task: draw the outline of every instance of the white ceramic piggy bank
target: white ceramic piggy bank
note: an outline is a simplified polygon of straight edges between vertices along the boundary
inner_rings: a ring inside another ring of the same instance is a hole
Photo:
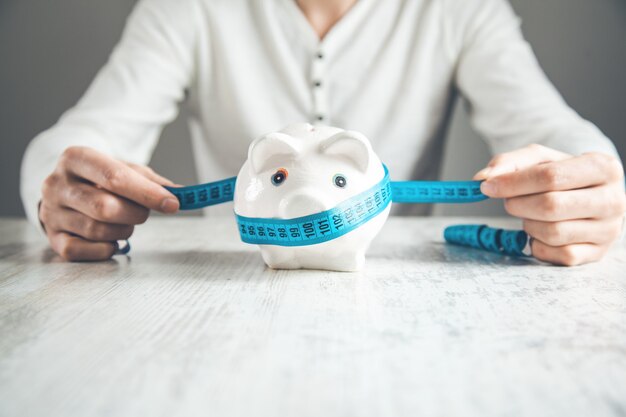
[[[326,126],[313,126],[309,124],[293,124],[278,132],[270,133],[254,141],[249,147],[248,158],[241,169],[237,178],[234,197],[234,208],[238,216],[289,219],[317,213],[327,210],[377,184],[384,176],[384,169],[366,137],[359,133]],[[269,267],[277,269],[297,269],[301,268],[346,271],[358,271],[364,266],[366,249],[385,223],[388,216],[391,203],[381,213],[356,229],[333,240],[308,246],[293,246],[259,245],[265,262]]]

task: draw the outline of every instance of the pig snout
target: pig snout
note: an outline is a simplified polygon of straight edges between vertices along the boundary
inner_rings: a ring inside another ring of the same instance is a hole
[[[322,212],[331,208],[335,205],[324,197],[319,195],[319,190],[298,190],[298,191],[284,197],[279,204],[279,215],[283,218],[294,218]]]

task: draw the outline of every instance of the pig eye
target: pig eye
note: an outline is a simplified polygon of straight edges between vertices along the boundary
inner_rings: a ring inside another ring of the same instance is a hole
[[[347,181],[345,177],[341,174],[336,174],[335,176],[334,174],[333,181],[334,185],[340,188],[343,188],[347,185]]]
[[[271,181],[274,186],[279,186],[287,179],[288,173],[286,169],[282,168],[281,169],[274,173],[271,178]]]

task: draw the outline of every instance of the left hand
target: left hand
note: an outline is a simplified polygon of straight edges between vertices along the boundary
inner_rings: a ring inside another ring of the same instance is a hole
[[[598,153],[590,153],[574,156],[539,145],[533,144],[518,150],[495,156],[486,167],[475,175],[474,180],[485,180],[481,185],[481,191],[488,197],[505,199],[505,209],[509,214],[523,219],[523,228],[533,238],[531,248],[534,257],[555,264],[572,266],[600,260],[621,233],[626,209],[626,194],[624,190],[624,170],[618,159],[612,156]]]

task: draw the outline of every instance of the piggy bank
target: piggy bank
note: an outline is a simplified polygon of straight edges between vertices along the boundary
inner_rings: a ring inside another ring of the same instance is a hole
[[[383,179],[385,172],[379,157],[374,153],[368,139],[360,133],[326,126],[313,126],[309,124],[293,124],[279,131],[267,134],[252,142],[248,151],[248,158],[238,173],[234,196],[234,211],[241,216],[259,218],[290,219],[322,212],[370,188]],[[265,263],[273,269],[316,269],[342,271],[358,271],[364,266],[366,250],[388,218],[390,203],[382,212],[359,227],[333,240],[307,246],[295,246],[259,245]]]

